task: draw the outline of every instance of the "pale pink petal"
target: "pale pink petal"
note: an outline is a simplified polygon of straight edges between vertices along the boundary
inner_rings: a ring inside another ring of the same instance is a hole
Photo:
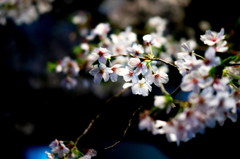
[[[136,84],[132,86],[132,93],[134,94],[138,94],[139,92],[139,87],[140,89],[139,84]]]
[[[116,73],[112,73],[110,74],[111,80],[112,82],[116,82],[117,80],[118,75]]]
[[[95,76],[99,71],[100,70],[96,67],[97,68],[93,68],[92,71],[91,69],[89,73],[93,76]]]
[[[216,53],[215,54],[215,49],[213,47],[209,47],[206,51],[205,54],[205,58],[209,59],[209,60],[214,58]]]
[[[98,63],[104,63],[105,65],[106,61],[106,58],[104,56],[100,56],[102,57],[99,57],[98,61],[100,62]]]
[[[140,63],[141,63],[140,59],[136,58],[131,58],[128,63],[131,67],[135,67]]]
[[[109,73],[103,73],[103,78],[105,82],[109,80]]]
[[[103,74],[99,73],[97,73],[96,75],[95,73],[94,79],[94,83],[99,84],[100,84],[101,80],[102,80]]]
[[[132,83],[125,83],[123,86],[124,89],[132,86]]]

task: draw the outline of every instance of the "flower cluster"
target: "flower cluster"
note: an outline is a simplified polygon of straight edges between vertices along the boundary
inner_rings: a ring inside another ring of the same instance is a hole
[[[189,45],[189,42],[183,43],[182,46],[185,52],[180,52],[178,55],[178,60],[174,62],[178,66],[179,70],[183,77],[180,87],[182,91],[191,92],[188,96],[188,100],[180,104],[181,109],[176,115],[175,117],[168,121],[156,120],[155,122],[149,115],[150,113],[140,120],[139,129],[146,128],[154,134],[166,134],[167,138],[169,142],[177,142],[178,146],[181,141],[185,142],[195,137],[196,133],[204,133],[206,127],[213,128],[215,127],[217,123],[222,126],[227,118],[231,119],[233,122],[237,122],[237,107],[239,107],[240,98],[239,93],[239,76],[239,65],[233,66],[227,66],[230,65],[237,60],[236,56],[221,61],[220,57],[216,56],[216,52],[222,52],[227,51],[228,47],[226,46],[227,42],[223,41],[225,36],[223,27],[219,33],[211,32],[210,30],[206,30],[206,34],[201,36],[202,41],[209,46],[203,57],[194,52]],[[169,108],[169,103],[174,102],[171,98],[165,98],[168,96],[155,96],[154,106],[160,108],[160,109]],[[196,55],[201,59],[196,59]]]
[[[42,14],[48,12],[52,9],[51,2],[55,1],[53,0],[3,0],[1,1],[0,2],[0,24],[5,25],[6,23],[7,18],[11,18],[17,25],[25,24],[29,24],[36,20],[39,16],[39,14]]]
[[[130,28],[126,28],[126,32],[122,32],[118,35],[114,34],[110,34],[111,40],[106,36],[109,30],[109,25],[101,23],[94,29],[94,32],[98,33],[98,34],[103,42],[109,42],[107,47],[100,47],[93,50],[91,56],[96,58],[94,63],[92,64],[94,68],[90,70],[90,74],[94,77],[94,83],[99,84],[103,78],[106,83],[110,77],[112,82],[117,82],[117,77],[122,76],[126,83],[123,85],[123,89],[131,86],[132,90],[132,93],[144,96],[148,96],[152,89],[151,84],[153,83],[160,88],[160,84],[169,82],[168,75],[164,72],[156,68],[156,66],[149,57],[154,57],[151,46],[153,46],[156,40],[152,35],[148,34],[143,36],[144,43],[147,44],[144,46],[137,43],[136,34],[131,32]],[[144,53],[148,46],[150,48],[151,54]],[[146,60],[143,56],[147,56]],[[112,51],[108,50],[111,49]]]
[[[71,140],[69,143],[67,147],[64,145],[63,141],[55,139],[55,140],[50,143],[49,147],[52,149],[50,153],[46,151],[46,153],[48,157],[48,159],[91,159],[91,157],[93,157],[97,155],[97,154],[96,150],[92,149],[84,149],[78,150],[78,148],[74,147],[74,144]]]
[[[156,135],[165,133],[169,142],[175,142],[179,145],[180,142],[185,142],[195,137],[197,133],[204,133],[207,127],[213,128],[218,124],[222,126],[228,118],[234,122],[237,122],[237,110],[240,106],[240,66],[239,64],[240,58],[239,54],[232,54],[228,52],[229,47],[222,27],[219,33],[207,29],[205,35],[200,35],[200,40],[205,44],[207,49],[200,53],[194,51],[197,47],[197,42],[193,39],[187,40],[183,38],[177,43],[172,36],[164,33],[168,21],[157,16],[149,19],[148,28],[152,28],[152,32],[141,36],[142,43],[139,42],[137,34],[133,32],[130,26],[126,27],[124,31],[114,33],[109,23],[100,23],[91,30],[89,30],[90,34],[85,35],[84,43],[77,47],[75,51],[77,58],[77,64],[68,58],[65,58],[55,69],[61,71],[67,74],[67,78],[77,75],[79,70],[78,65],[81,64],[85,66],[86,72],[93,76],[93,82],[97,85],[101,85],[102,80],[109,83],[108,81],[119,82],[118,77],[122,75],[124,83],[120,86],[125,89],[130,87],[133,94],[137,95],[148,96],[154,86],[161,88],[162,95],[155,95],[153,106],[151,110],[145,110],[140,115],[139,129],[142,130],[146,129]],[[170,66],[178,70],[182,78],[181,82],[178,88],[170,94],[165,90],[164,86],[169,80],[168,71]],[[178,89],[189,93],[186,101],[181,101],[174,99]],[[166,114],[170,115],[173,109],[178,110],[167,121],[159,120],[158,116],[162,110],[166,110]],[[76,21],[80,21],[83,15],[80,16]],[[97,45],[90,42],[98,41]],[[75,84],[72,84],[69,88],[73,88]],[[223,58],[225,54],[229,57]]]

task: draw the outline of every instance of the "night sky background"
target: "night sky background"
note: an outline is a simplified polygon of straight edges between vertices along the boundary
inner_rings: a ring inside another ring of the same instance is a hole
[[[6,26],[0,26],[1,63],[2,67],[1,84],[1,97],[2,101],[1,108],[1,143],[4,149],[1,152],[2,157],[10,158],[25,159],[24,150],[31,146],[44,145],[48,145],[55,139],[66,140],[75,140],[84,130],[88,124],[102,109],[106,101],[99,98],[91,92],[79,94],[75,91],[67,91],[60,88],[52,87],[48,84],[38,89],[32,87],[34,81],[48,81],[49,77],[47,74],[47,62],[61,59],[67,53],[71,54],[72,47],[80,43],[75,41],[70,41],[68,37],[70,33],[76,30],[76,26],[68,21],[68,15],[78,10],[87,10],[95,18],[91,25],[95,25],[101,22],[107,20],[106,16],[98,12],[98,7],[101,1],[94,1],[90,0],[82,2],[76,0],[71,3],[67,3],[61,0],[56,0],[53,4],[53,9],[51,12],[41,15],[38,20],[29,25],[25,25],[17,26],[9,19]],[[98,153],[96,158],[118,158],[118,156],[130,156],[134,154],[142,156],[153,155],[150,149],[142,150],[137,147],[132,146],[131,143],[138,143],[135,145],[148,144],[152,146],[169,158],[185,158],[189,159],[202,158],[217,158],[225,155],[229,158],[239,157],[240,129],[240,120],[234,123],[227,119],[223,127],[219,126],[213,129],[206,129],[205,135],[197,134],[195,138],[186,143],[181,142],[179,147],[174,143],[169,143],[164,135],[153,136],[150,132],[138,130],[138,115],[133,117],[132,124],[122,142],[113,148],[108,150],[103,150],[103,148],[109,146],[120,139],[125,129],[132,114],[138,107],[142,105],[146,108],[152,106],[153,102],[154,93],[159,93],[157,88],[153,88],[153,93],[150,93],[149,97],[136,96],[126,92],[127,95],[111,100],[107,105],[100,117],[94,124],[87,134],[80,141],[78,147],[83,148],[94,148]],[[220,31],[222,26],[225,30],[225,34],[231,31],[237,22],[239,15],[239,6],[236,1],[218,1],[215,3],[205,0],[191,2],[189,6],[185,8],[186,16],[184,22],[185,25],[196,29],[196,39],[204,33],[198,28],[198,22],[202,20],[210,21],[213,30]],[[181,78],[176,71],[170,70],[170,84],[165,85],[169,93],[175,89],[180,82]],[[29,123],[35,127],[31,134],[26,135],[16,127],[25,125]],[[239,42],[239,30],[235,30],[235,35],[232,40]],[[180,92],[177,97],[180,99],[186,97],[186,94]],[[180,33],[178,36],[184,35]]]

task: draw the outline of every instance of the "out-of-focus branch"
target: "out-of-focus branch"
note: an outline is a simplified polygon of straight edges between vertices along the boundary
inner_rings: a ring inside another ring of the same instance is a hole
[[[144,107],[142,106],[140,107],[136,110],[134,112],[131,116],[131,118],[129,120],[128,125],[123,134],[123,135],[119,141],[118,141],[114,144],[108,147],[104,148],[105,149],[109,149],[115,146],[121,142],[125,136],[127,131],[131,125],[131,122],[133,118],[138,111]]]
[[[76,140],[74,146],[70,149],[73,150],[75,148],[78,142],[89,130],[92,126],[95,121],[95,120],[99,118],[101,113],[104,111],[102,109],[101,112],[98,114],[97,115],[94,119],[92,119],[88,126],[84,131]],[[118,93],[115,95],[111,97],[106,101],[105,106],[110,102],[108,101],[110,101],[114,98],[118,97],[123,93],[129,88],[131,87],[128,87],[122,90]],[[71,152],[70,150],[69,153]]]

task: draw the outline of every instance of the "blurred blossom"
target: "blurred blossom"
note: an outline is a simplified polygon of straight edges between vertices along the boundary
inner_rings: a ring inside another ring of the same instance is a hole
[[[68,76],[66,78],[62,80],[61,85],[62,87],[68,89],[66,90],[70,90],[74,88],[75,88],[75,87],[77,84],[77,80]]]
[[[23,124],[17,124],[15,125],[15,129],[25,134],[25,135],[29,135],[33,133],[34,129],[34,125],[30,122],[27,122]]]
[[[207,30],[209,30],[211,27],[210,23],[207,21],[201,20],[203,21],[198,22],[200,23],[198,24],[200,29],[204,32]]]
[[[55,1],[53,0],[2,0],[0,3],[0,24],[5,25],[6,23],[6,19],[9,18],[13,20],[17,25],[25,24],[29,24],[38,19],[39,15],[50,11],[52,10],[51,2]]]
[[[117,25],[122,28],[124,28],[129,25],[134,26],[139,24],[142,22],[146,22],[149,18],[157,15],[161,16],[165,16],[167,17],[163,17],[168,19],[172,22],[176,24],[176,27],[181,27],[183,20],[184,16],[184,7],[186,7],[190,4],[191,0],[154,0],[150,1],[146,0],[113,0],[115,1],[109,0],[105,0],[99,7],[99,11],[108,16],[108,17],[113,24]]]
[[[78,11],[76,15],[74,16],[73,17],[72,22],[77,25],[78,24],[85,24],[87,21],[87,16],[85,12],[83,11]]]

